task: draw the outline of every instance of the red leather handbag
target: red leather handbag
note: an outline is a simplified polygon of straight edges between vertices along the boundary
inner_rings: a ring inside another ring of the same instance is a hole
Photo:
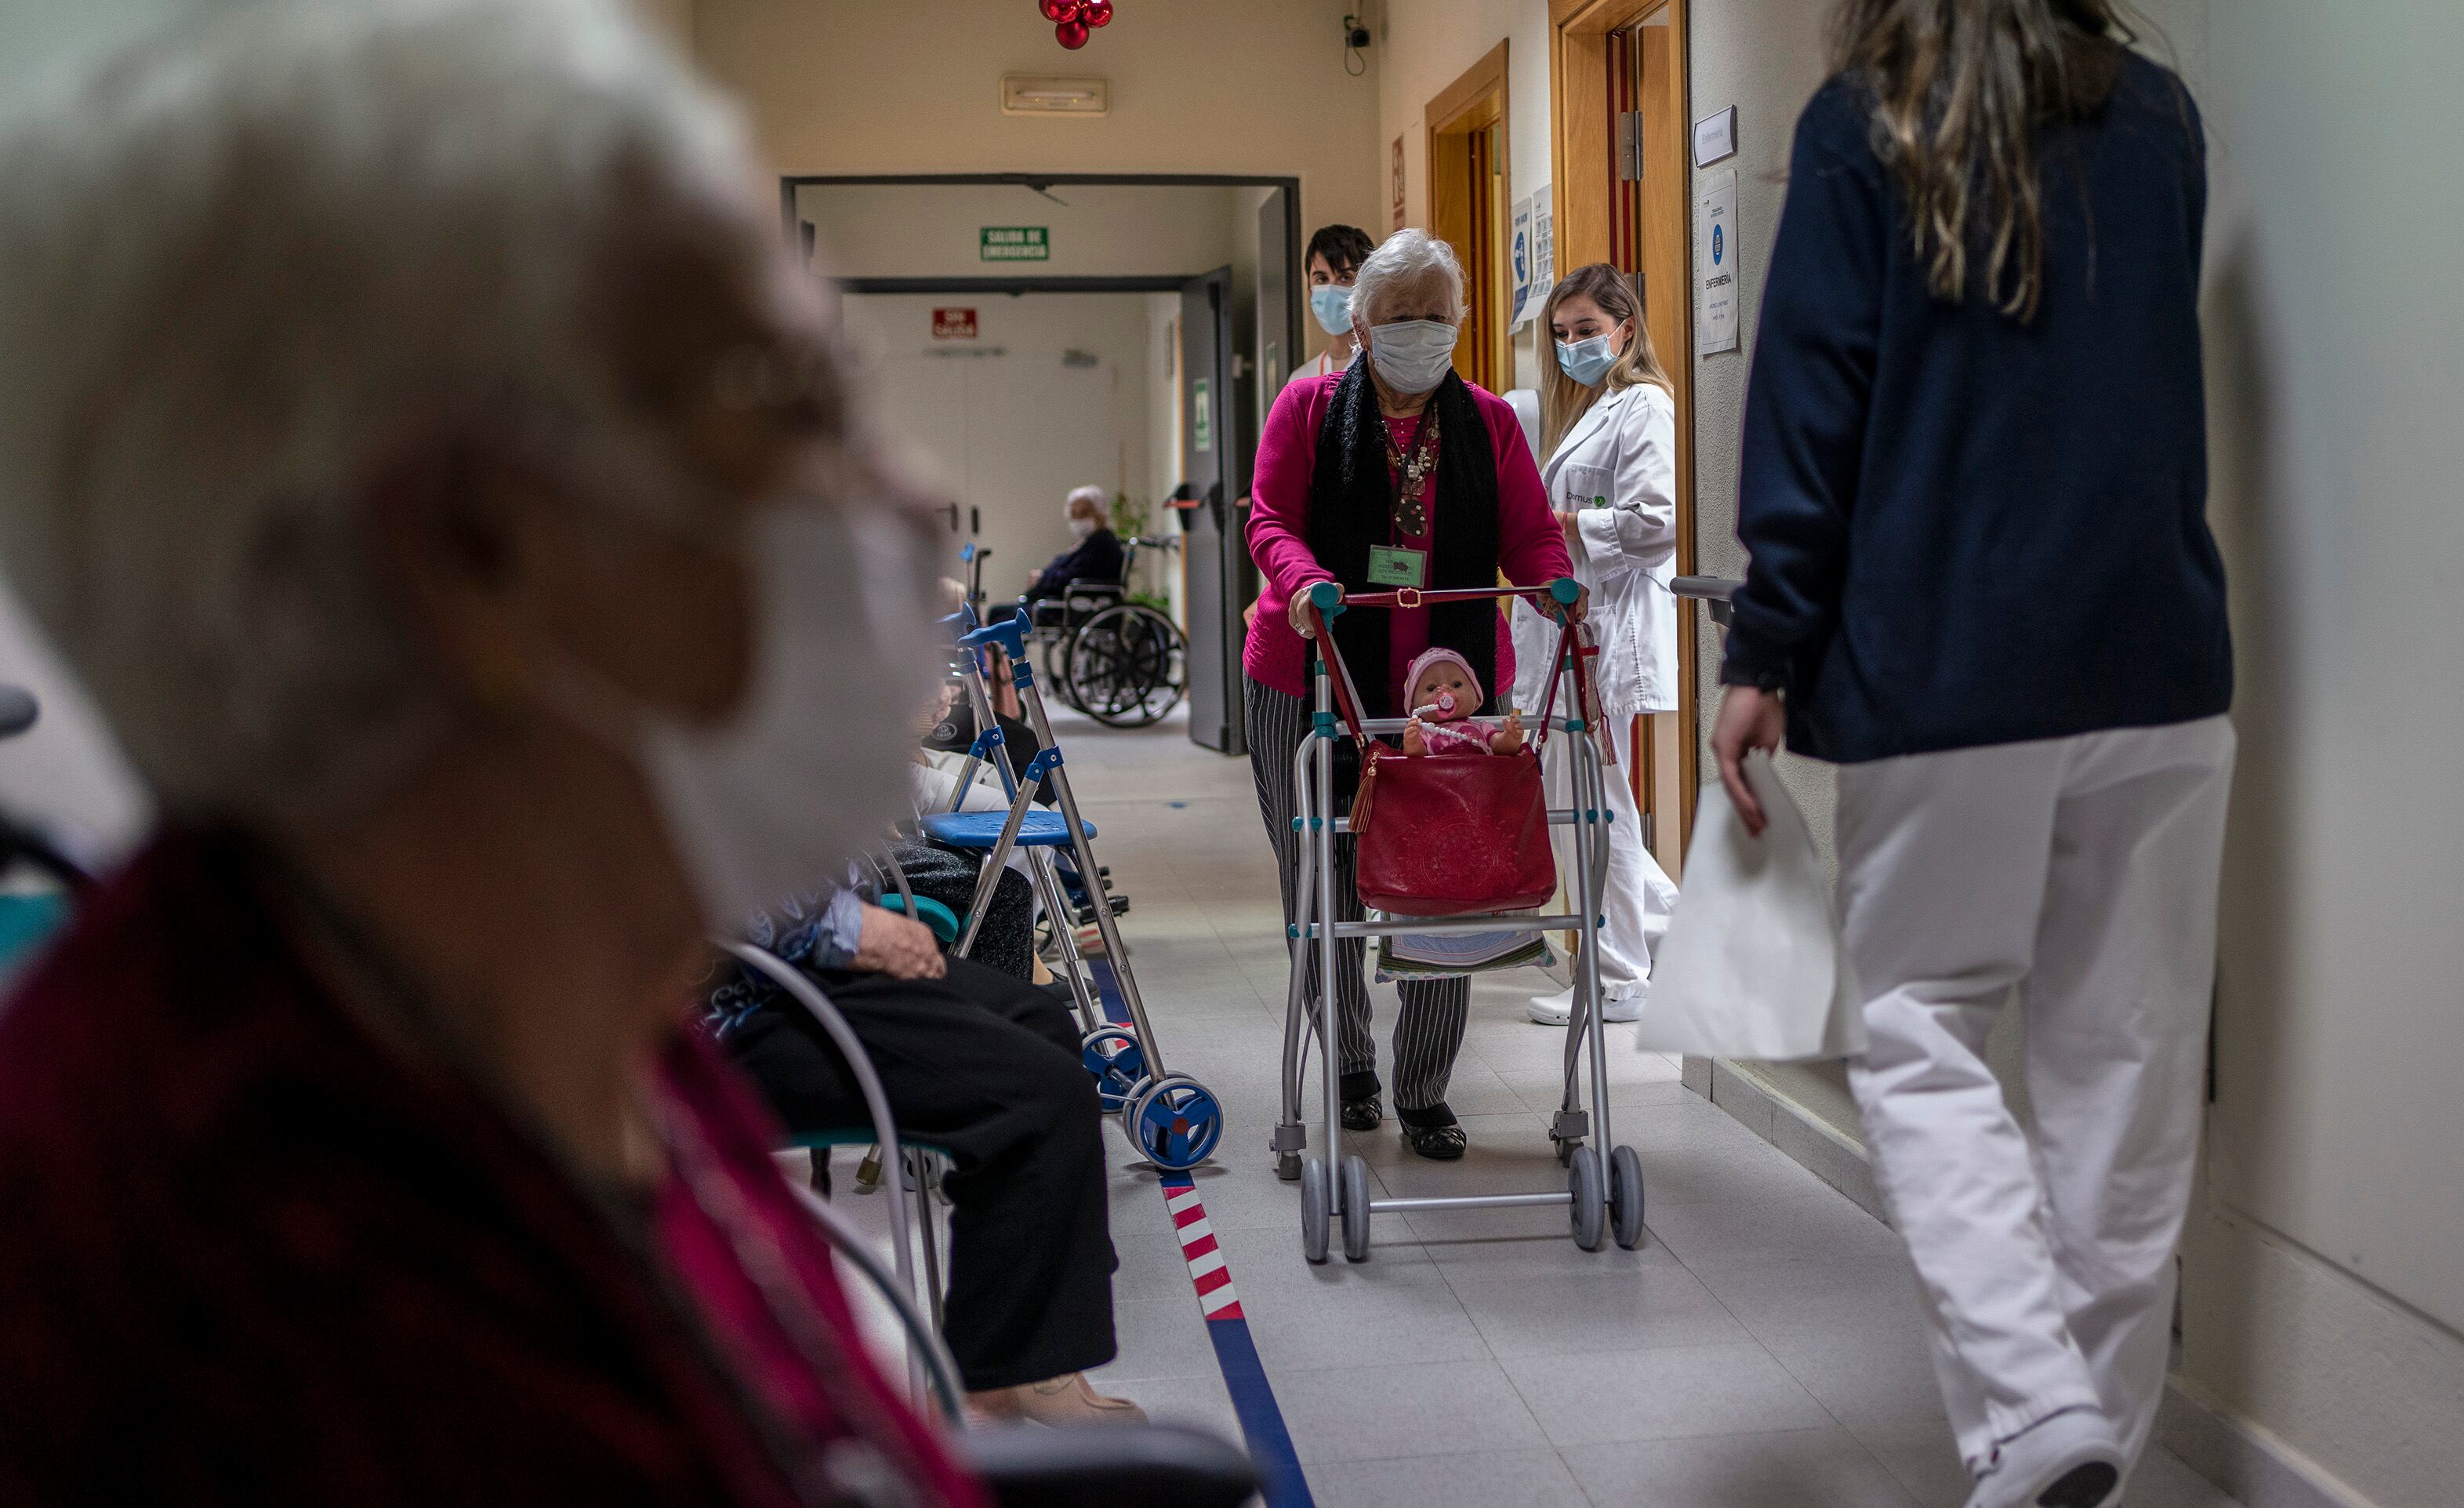
[[[1540,762],[1529,745],[1507,756],[1462,753],[1411,756],[1379,742],[1368,743],[1350,823],[1356,846],[1358,893],[1364,905],[1397,916],[1437,917],[1529,909],[1547,903],[1556,887]]]
[[[1343,717],[1361,747],[1361,771],[1349,823],[1356,847],[1356,886],[1363,905],[1397,916],[1430,918],[1528,910],[1547,904],[1557,887],[1540,761],[1533,743],[1510,755],[1465,753],[1410,755],[1366,736],[1347,672],[1321,624],[1320,640],[1333,658],[1331,680]],[[1553,705],[1559,676],[1552,671],[1546,700]],[[1548,705],[1539,720],[1539,741],[1547,739]]]

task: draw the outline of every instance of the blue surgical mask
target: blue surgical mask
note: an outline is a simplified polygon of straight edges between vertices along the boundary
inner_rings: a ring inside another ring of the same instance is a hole
[[[1340,336],[1351,329],[1350,310],[1351,287],[1322,283],[1311,288],[1310,306],[1313,316],[1325,333],[1331,336]]]
[[[1407,395],[1433,390],[1452,367],[1452,354],[1458,339],[1458,325],[1441,321],[1413,320],[1375,325],[1370,331],[1370,352],[1377,373],[1395,389]]]
[[[1598,387],[1617,358],[1605,336],[1596,336],[1570,344],[1562,342],[1555,344],[1559,368],[1574,382],[1587,387]]]

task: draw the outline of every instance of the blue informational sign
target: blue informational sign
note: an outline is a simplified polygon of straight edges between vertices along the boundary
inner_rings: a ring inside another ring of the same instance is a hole
[[[1720,265],[1724,259],[1725,227],[1716,224],[1712,227],[1711,245],[1711,255],[1714,265]]]

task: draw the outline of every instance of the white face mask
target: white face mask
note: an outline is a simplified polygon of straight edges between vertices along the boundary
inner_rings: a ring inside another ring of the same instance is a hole
[[[1068,528],[1073,537],[1084,539],[1091,535],[1096,525],[1094,520],[1082,517],[1072,517],[1067,520]]]
[[[768,505],[751,525],[747,566],[753,583],[756,633],[750,685],[733,717],[717,726],[696,726],[648,708],[569,662],[548,681],[557,703],[582,725],[632,755],[648,781],[671,842],[712,928],[731,934],[787,896],[825,886],[843,875],[849,858],[887,840],[890,822],[911,814],[909,759],[916,718],[930,702],[940,667],[937,633],[926,613],[933,575],[917,540],[884,509],[859,503],[833,509],[797,503]]]
[[[1441,321],[1415,320],[1377,324],[1369,330],[1370,353],[1378,374],[1399,393],[1416,394],[1435,389],[1450,368],[1459,326]]]

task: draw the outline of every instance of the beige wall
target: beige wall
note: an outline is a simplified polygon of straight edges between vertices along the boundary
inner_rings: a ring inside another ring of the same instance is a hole
[[[2423,1508],[2464,1497],[2464,1105],[2453,1083],[2464,1056],[2464,931],[2453,919],[2464,882],[2464,787],[2453,774],[2464,727],[2464,633],[2453,606],[2464,524],[2454,495],[2452,430],[2464,399],[2464,310],[2451,254],[2464,229],[2464,187],[2453,162],[2451,61],[2464,43],[2464,10],[2364,0],[2324,12],[2298,0],[2231,0],[2171,30],[2204,56],[2213,187],[2206,303],[2214,516],[2233,578],[2242,751],[2229,844],[2207,1187],[2187,1244],[2185,1372],[2210,1398],[2262,1425],[2371,1502]]]
[[[769,162],[787,173],[1060,171],[1210,173],[1301,178],[1304,224],[1342,219],[1365,223],[1380,207],[1375,153],[1376,66],[1358,79],[1345,75],[1340,45],[1341,0],[1187,0],[1120,7],[1115,20],[1077,53],[1064,52],[1028,0],[950,0],[937,4],[838,0],[696,0],[695,56],[709,74],[742,99]],[[999,80],[1005,73],[1100,75],[1111,80],[1111,112],[1101,121],[1007,118],[999,111]]]

